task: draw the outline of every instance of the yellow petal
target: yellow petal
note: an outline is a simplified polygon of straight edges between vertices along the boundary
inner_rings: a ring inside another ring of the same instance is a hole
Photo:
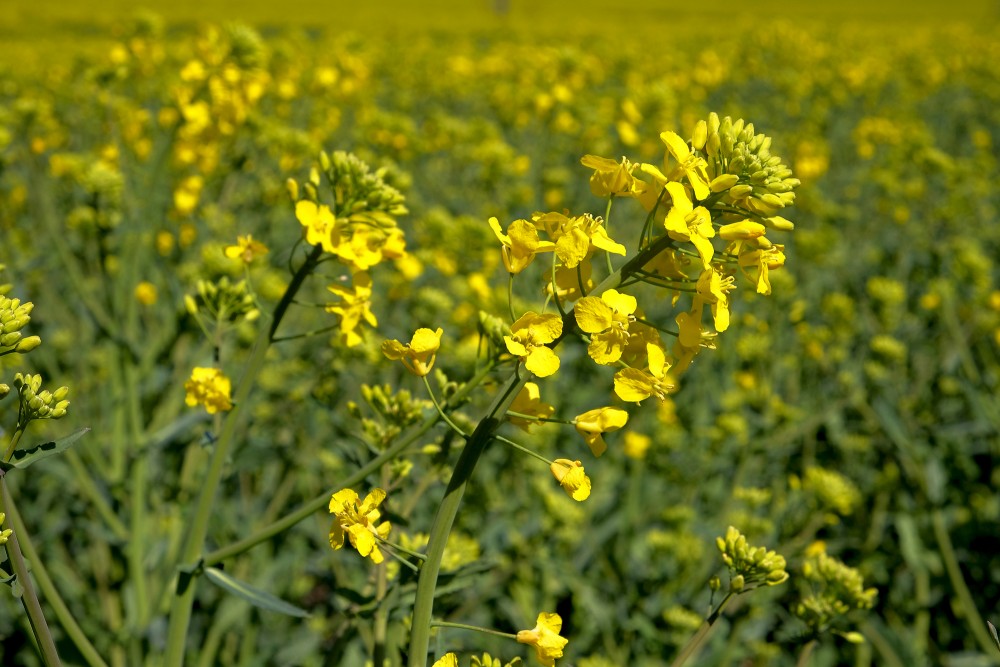
[[[635,312],[637,305],[637,300],[631,295],[621,293],[614,289],[609,289],[602,293],[601,299],[618,313],[624,315],[630,315]]]
[[[444,331],[440,328],[433,331],[427,328],[418,328],[414,334],[410,344],[410,348],[414,353],[421,354],[425,354],[431,352],[435,352],[439,349],[441,337]]]
[[[578,301],[574,307],[575,317],[578,325],[582,331],[592,334],[606,330],[612,325],[614,313],[609,305],[601,298],[587,296]]]
[[[524,345],[510,336],[504,336],[504,341],[509,352],[513,355],[520,357],[527,355],[528,351]]]
[[[690,155],[690,151],[686,142],[678,135],[671,131],[666,131],[660,134],[661,139],[666,145],[668,150],[679,163],[684,163]]]
[[[632,368],[619,370],[614,377],[614,390],[617,396],[626,402],[639,402],[646,399],[652,394],[653,386],[650,377],[642,371]]]
[[[539,377],[546,377],[550,376],[556,372],[560,365],[559,357],[549,348],[542,346],[538,346],[532,348],[529,352],[524,366],[531,372]]]

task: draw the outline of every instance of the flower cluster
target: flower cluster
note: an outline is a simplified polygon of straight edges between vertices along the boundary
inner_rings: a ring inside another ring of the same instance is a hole
[[[829,628],[850,611],[872,608],[878,592],[873,588],[864,588],[863,576],[855,569],[828,555],[821,544],[818,549],[805,560],[802,570],[802,577],[809,582],[811,590],[793,609],[795,615],[805,622],[815,634]]]
[[[772,586],[785,582],[788,578],[788,574],[785,570],[786,564],[784,557],[764,547],[753,547],[748,544],[745,537],[734,527],[730,526],[724,537],[717,537],[717,545],[730,572],[730,592],[741,593],[763,585]]]
[[[25,353],[34,349],[42,342],[38,336],[23,337],[21,330],[28,324],[34,304],[30,302],[22,302],[18,299],[13,299],[0,295],[0,356],[12,353]]]
[[[356,346],[363,340],[358,328],[362,321],[372,327],[378,326],[376,318],[370,309],[372,286],[369,270],[385,261],[402,259],[406,256],[404,232],[397,226],[395,218],[407,213],[402,194],[386,182],[384,169],[373,173],[366,164],[352,154],[338,151],[331,155],[320,153],[319,168],[313,168],[309,178],[301,187],[304,197],[299,200],[300,188],[297,182],[289,180],[289,190],[295,201],[295,215],[302,227],[303,237],[307,243],[334,257],[347,267],[351,276],[327,288],[339,299],[326,307],[327,312],[338,316],[341,341],[348,347]],[[320,193],[321,172],[328,186],[330,203],[323,203]]]
[[[190,378],[185,384],[186,397],[184,402],[191,407],[202,405],[209,414],[227,411],[233,408],[230,396],[231,388],[231,382],[219,369],[212,367],[195,367]]]
[[[346,536],[354,548],[364,557],[370,557],[374,563],[381,563],[384,558],[378,546],[378,541],[387,538],[391,528],[390,522],[377,523],[382,516],[378,508],[387,495],[384,490],[375,488],[359,503],[359,495],[351,489],[344,489],[333,494],[329,504],[329,512],[335,515],[329,534],[330,545],[335,549],[343,548]]]
[[[19,394],[20,406],[18,424],[22,426],[33,420],[50,419],[59,419],[65,416],[70,403],[66,398],[69,392],[69,388],[65,386],[60,387],[53,392],[41,389],[42,377],[38,375],[16,373],[13,383]]]

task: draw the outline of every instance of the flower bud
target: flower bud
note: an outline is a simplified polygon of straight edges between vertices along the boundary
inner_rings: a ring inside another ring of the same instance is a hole
[[[285,185],[290,198],[293,203],[298,201],[299,187],[297,181],[289,177],[286,181]]]
[[[706,143],[708,136],[708,128],[707,124],[704,120],[700,120],[696,125],[691,139],[692,147],[696,150],[702,150]]]
[[[731,579],[730,584],[730,591],[735,593],[739,593],[743,591],[745,587],[745,580],[743,575],[737,575]]]
[[[31,351],[38,347],[41,343],[41,338],[38,336],[29,336],[31,337],[24,338],[19,341],[15,348],[15,352],[22,353],[26,353]]]
[[[6,334],[0,335],[0,346],[5,347],[15,347],[21,338],[20,332],[12,332]]]
[[[741,221],[725,225],[720,228],[718,234],[720,238],[729,241],[755,239],[761,237],[765,234],[766,230],[765,226],[759,223],[747,219]]]

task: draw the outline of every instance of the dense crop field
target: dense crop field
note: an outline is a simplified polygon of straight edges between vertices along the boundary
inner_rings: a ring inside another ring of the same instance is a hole
[[[0,309],[1,530],[0,661],[5,665],[490,665],[773,665],[994,665],[1000,652],[986,622],[1000,617],[1000,171],[1000,11],[993,3],[910,3],[904,9],[862,2],[788,10],[783,2],[684,8],[643,1],[620,10],[604,3],[426,3],[351,10],[306,3],[183,2],[162,15],[126,13],[131,3],[113,1],[92,12],[72,3],[18,3],[0,18]]]

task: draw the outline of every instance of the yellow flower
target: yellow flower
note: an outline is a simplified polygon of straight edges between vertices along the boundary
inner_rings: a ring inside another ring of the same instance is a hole
[[[196,208],[199,202],[200,194],[204,184],[204,179],[199,175],[192,175],[183,179],[174,192],[174,206],[177,213],[182,216],[190,215]]]
[[[307,200],[301,200],[296,204],[295,211],[296,217],[303,226],[306,240],[311,245],[321,245],[326,252],[334,253],[336,246],[335,240],[339,244],[339,238],[333,239],[336,232],[336,219],[329,206],[323,205]]]
[[[670,182],[665,186],[672,200],[672,207],[663,222],[669,236],[675,240],[691,242],[697,250],[702,260],[704,268],[708,268],[714,253],[714,247],[708,239],[716,236],[709,212],[703,207],[694,207],[683,185],[676,182]]]
[[[561,318],[554,314],[540,314],[529,311],[516,321],[511,328],[511,335],[503,337],[509,352],[525,361],[525,367],[531,372],[540,377],[546,377],[555,373],[560,365],[560,360],[553,351],[545,345],[554,341],[561,335],[563,326]]]
[[[724,276],[712,267],[702,273],[696,285],[697,294],[696,298],[710,304],[714,320],[716,331],[721,333],[728,328],[730,321],[728,298],[728,292],[736,288],[733,276]]]
[[[691,152],[686,142],[678,135],[671,131],[664,131],[660,136],[666,145],[669,154],[673,156],[679,164],[679,168],[687,177],[694,191],[696,199],[700,201],[705,199],[710,195],[709,180],[707,174],[707,164],[704,159],[696,156]]]
[[[356,273],[353,278],[353,286],[349,287],[338,285],[331,285],[327,287],[328,291],[340,297],[341,301],[329,304],[325,308],[326,312],[340,316],[340,332],[345,344],[349,347],[357,346],[362,340],[362,336],[356,331],[362,319],[373,327],[377,326],[377,319],[370,309],[371,302],[370,298],[372,293],[370,276],[366,273]]]
[[[458,661],[456,653],[449,652],[433,663],[432,667],[458,667]]]
[[[599,457],[606,451],[607,447],[602,434],[620,429],[627,423],[628,413],[621,409],[609,407],[603,407],[588,411],[577,416],[573,421],[575,428],[582,436],[594,455]]]
[[[614,378],[614,391],[622,400],[632,402],[639,402],[653,395],[662,401],[675,386],[673,379],[668,373],[670,366],[666,361],[664,351],[657,345],[647,343],[648,372],[633,368],[626,368],[617,372]]]
[[[501,251],[503,262],[509,273],[517,274],[529,265],[534,260],[536,253],[553,251],[555,247],[552,242],[539,240],[538,231],[532,224],[525,220],[516,220],[509,225],[507,234],[503,233],[497,218],[491,216],[489,224],[502,246]]]
[[[600,298],[588,296],[578,301],[574,308],[577,323],[581,330],[591,335],[588,353],[593,360],[600,364],[613,364],[621,358],[629,337],[629,324],[635,319],[633,315],[637,307],[637,300],[629,295],[620,293],[612,288],[602,294]]]
[[[509,411],[544,419],[551,417],[555,410],[553,406],[544,402],[540,398],[540,391],[537,383],[527,382],[509,407]],[[525,431],[529,431],[530,427],[538,422],[524,418],[509,416],[508,418],[511,423],[521,428]]]
[[[152,305],[156,303],[158,296],[158,292],[155,285],[147,281],[142,281],[135,287],[135,297],[140,304],[147,306]]]
[[[531,630],[523,630],[518,632],[516,638],[519,643],[527,644],[535,647],[537,657],[540,663],[546,667],[553,667],[555,659],[563,656],[563,649],[569,641],[559,635],[562,625],[561,617],[557,614],[543,612],[538,615],[535,628]]]
[[[590,190],[596,197],[621,196],[633,196],[636,191],[636,180],[632,174],[636,167],[627,158],[623,157],[620,163],[608,158],[588,154],[581,158],[581,165],[595,170],[590,179]]]
[[[185,401],[188,406],[203,405],[209,414],[213,414],[219,411],[229,411],[232,407],[230,396],[231,386],[230,380],[217,368],[195,367],[193,371],[191,377],[185,384],[186,397]]]
[[[443,331],[440,327],[433,331],[427,328],[418,328],[412,337],[410,343],[404,344],[397,340],[385,340],[382,345],[382,353],[391,360],[400,360],[408,370],[418,376],[426,376],[433,367]]]
[[[581,502],[587,499],[591,492],[591,480],[585,473],[583,465],[579,460],[573,461],[566,459],[556,459],[550,466],[550,470],[556,480],[570,497],[575,500]]]
[[[257,257],[262,256],[268,252],[268,248],[263,243],[253,240],[252,235],[238,236],[236,245],[228,246],[224,248],[224,252],[225,256],[231,259],[241,259],[245,264],[249,264]]]
[[[330,251],[335,254],[355,271],[365,271],[382,261],[383,256],[380,246],[385,239],[384,235],[365,226],[356,225],[349,239],[340,239]]]
[[[562,266],[574,269],[597,249],[624,256],[627,248],[609,237],[605,228],[603,219],[586,214],[571,218],[561,213],[552,212],[533,216],[533,221],[542,227],[555,244],[555,252]]]
[[[673,369],[677,374],[684,372],[702,348],[715,349],[715,341],[716,333],[705,331],[701,325],[703,314],[703,301],[695,299],[691,312],[681,312],[674,318],[680,331],[672,351],[676,362]]]
[[[335,517],[329,533],[329,542],[334,549],[339,549],[343,546],[346,535],[353,547],[364,557],[371,557],[374,563],[381,563],[384,558],[377,544],[377,539],[386,539],[391,529],[391,524],[387,522],[376,525],[381,515],[377,508],[386,497],[386,491],[375,487],[362,502],[358,504],[359,496],[351,489],[344,489],[333,494],[328,509]]]

